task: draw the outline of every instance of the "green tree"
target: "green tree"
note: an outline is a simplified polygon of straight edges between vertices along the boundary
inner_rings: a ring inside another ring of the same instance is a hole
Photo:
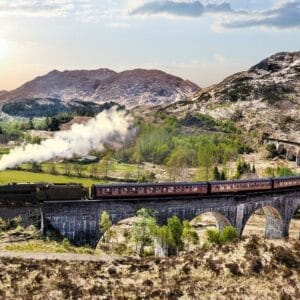
[[[182,248],[183,248],[182,235],[183,231],[183,227],[182,223],[178,217],[176,216],[172,216],[174,217],[168,218],[167,223],[170,233],[172,242],[173,242],[173,246],[176,251],[177,255]]]
[[[99,223],[99,227],[101,232],[102,232],[104,239],[105,242],[109,241],[111,237],[109,232],[112,226],[112,222],[109,215],[106,211],[103,211],[101,215],[101,217]],[[105,237],[104,235],[105,233]]]
[[[156,219],[154,218],[152,213],[148,210],[144,208],[141,208],[137,213],[137,219],[134,223],[131,236],[136,245],[137,252],[141,257],[144,253],[144,249],[145,247],[153,244],[153,241],[157,227]]]
[[[166,225],[164,225],[160,227],[158,226],[155,233],[156,248],[155,251],[156,255],[161,256],[168,256],[170,248],[174,245],[173,237],[172,236],[168,226]]]
[[[49,173],[53,175],[56,175],[58,173],[56,168],[55,164],[51,163],[53,164],[50,164],[49,169]]]
[[[193,227],[190,223],[189,221],[185,220],[183,222],[182,238],[185,243],[186,241],[187,247],[188,252],[190,244],[195,245],[199,242],[199,237],[197,233]]]
[[[213,179],[216,180],[220,180],[221,179],[221,175],[217,166],[215,166],[213,172]]]
[[[105,178],[108,178],[109,174],[109,172],[113,171],[115,168],[113,159],[111,153],[107,153],[101,160],[99,164],[99,168],[103,173]]]
[[[31,165],[31,171],[34,172],[38,172],[36,173],[42,172],[42,169],[40,164],[36,162],[33,162]]]
[[[58,131],[59,129],[60,124],[59,120],[55,117],[47,117],[46,121],[46,125],[49,131]]]
[[[198,150],[198,162],[200,167],[204,167],[205,171],[205,180],[209,180],[210,174],[210,169],[217,159],[217,147],[212,143],[209,143],[205,144],[200,144]]]
[[[92,164],[90,168],[90,173],[91,177],[96,178],[97,178],[98,174],[98,165],[96,164]]]
[[[177,170],[177,175],[179,176],[181,180],[185,180],[187,174],[186,173],[188,167],[192,166],[192,161],[194,154],[193,150],[192,150],[185,148],[179,148],[172,152],[170,156],[167,161],[167,166],[176,170]]]

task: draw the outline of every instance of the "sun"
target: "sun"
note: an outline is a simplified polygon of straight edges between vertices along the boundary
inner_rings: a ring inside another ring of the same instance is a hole
[[[6,53],[8,48],[8,44],[6,40],[5,40],[0,37],[0,58],[4,57]]]

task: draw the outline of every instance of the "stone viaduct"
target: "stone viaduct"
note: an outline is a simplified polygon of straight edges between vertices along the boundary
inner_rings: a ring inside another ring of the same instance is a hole
[[[297,166],[300,166],[300,142],[282,140],[268,137],[264,137],[263,140],[263,144],[274,144],[278,153],[279,154],[283,154],[285,155],[287,160],[296,162]]]
[[[266,216],[266,224],[265,235],[269,238],[277,238],[289,236],[289,226],[292,218],[297,209],[300,209],[300,187],[291,189],[278,191],[252,192],[241,194],[212,195],[197,197],[152,198],[101,200],[89,200],[54,202],[47,202],[43,203],[41,208],[42,216],[42,220],[45,225],[49,224],[74,243],[79,245],[88,244],[92,246],[96,245],[101,237],[101,233],[99,230],[99,220],[102,212],[107,211],[111,217],[114,225],[120,221],[135,216],[137,211],[142,208],[154,209],[157,213],[156,217],[160,224],[164,223],[168,217],[177,216],[182,220],[191,220],[203,213],[208,212],[212,212],[216,219],[218,229],[221,229],[225,226],[230,225],[234,226],[241,235],[248,220],[257,209],[262,208]]]

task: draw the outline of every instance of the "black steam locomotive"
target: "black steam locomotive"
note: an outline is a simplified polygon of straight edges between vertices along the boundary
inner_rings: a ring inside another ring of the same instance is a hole
[[[87,199],[88,197],[88,189],[84,187],[80,184],[70,183],[66,184],[40,183],[23,183],[19,184],[15,183],[10,183],[9,185],[0,185],[0,203],[10,203],[8,204],[17,203],[38,203],[48,201],[72,200]]]

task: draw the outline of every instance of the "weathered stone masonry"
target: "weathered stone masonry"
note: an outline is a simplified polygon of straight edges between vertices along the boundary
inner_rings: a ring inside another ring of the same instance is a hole
[[[300,208],[300,188],[297,189],[280,191],[248,193],[243,195],[227,195],[200,197],[164,198],[149,198],[130,200],[126,199],[122,200],[98,200],[54,202],[47,202],[43,204],[42,209],[45,223],[49,223],[63,235],[75,243],[80,245],[87,244],[95,246],[101,237],[101,233],[99,230],[99,220],[102,212],[107,211],[111,217],[113,224],[117,224],[120,220],[135,216],[137,211],[142,208],[154,209],[157,213],[158,222],[162,224],[170,217],[175,215],[182,219],[190,220],[203,213],[208,212],[212,212],[216,218],[219,229],[230,224],[236,227],[239,233],[241,234],[249,218],[257,209],[262,208],[266,215],[266,236],[270,238],[277,238],[287,236],[291,219],[297,208]]]

